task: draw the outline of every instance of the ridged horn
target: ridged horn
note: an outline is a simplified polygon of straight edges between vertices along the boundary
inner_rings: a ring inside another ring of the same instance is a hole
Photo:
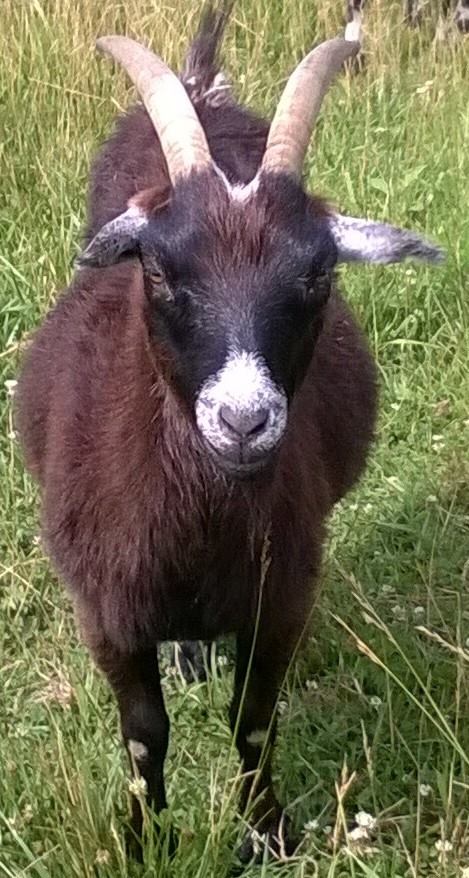
[[[344,62],[355,55],[360,47],[358,42],[335,38],[320,44],[308,54],[289,77],[271,124],[262,164],[262,171],[289,173],[298,177],[301,173],[306,152],[323,99],[333,79],[343,66]]]
[[[181,82],[166,64],[155,54],[132,39],[124,36],[103,36],[97,40],[96,46],[99,51],[109,55],[124,68],[138,91],[158,135],[168,168],[171,181],[173,185],[177,179],[193,170],[201,170],[213,165],[206,137],[193,106]]]

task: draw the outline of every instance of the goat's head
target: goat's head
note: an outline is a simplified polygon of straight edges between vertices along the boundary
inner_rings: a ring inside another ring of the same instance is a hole
[[[141,260],[152,335],[167,349],[175,387],[188,405],[206,445],[223,469],[239,477],[259,470],[270,460],[286,429],[289,404],[308,367],[321,326],[335,264],[340,261],[397,262],[408,256],[433,260],[440,258],[440,251],[413,233],[381,224],[332,214],[321,201],[308,196],[301,186],[301,171],[308,142],[328,84],[347,58],[356,52],[358,45],[338,39],[324,43],[307,56],[290,77],[272,123],[262,164],[254,180],[245,187],[232,185],[212,161],[204,132],[182,84],[155,55],[126,38],[106,37],[98,45],[123,64],[136,83],[160,139],[172,186],[164,192],[151,191],[136,195],[127,211],[101,228],[79,259],[81,265],[104,266],[130,255],[138,255]]]

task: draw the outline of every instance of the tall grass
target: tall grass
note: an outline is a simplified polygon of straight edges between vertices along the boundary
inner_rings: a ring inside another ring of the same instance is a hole
[[[379,438],[369,471],[359,490],[334,514],[322,596],[313,637],[285,692],[277,763],[279,787],[298,828],[307,825],[302,848],[294,862],[245,869],[245,876],[467,876],[469,867],[469,775],[468,672],[469,654],[468,541],[469,479],[468,351],[469,159],[468,44],[461,38],[435,42],[432,10],[422,31],[401,29],[399,4],[374,0],[367,19],[367,68],[358,78],[342,78],[328,98],[307,166],[311,185],[330,196],[347,212],[385,218],[426,231],[447,246],[448,263],[437,271],[421,267],[347,268],[342,282],[367,331],[381,371],[382,405]],[[180,848],[172,861],[150,841],[143,870],[124,861],[122,827],[127,805],[126,767],[119,745],[115,705],[75,635],[70,608],[38,545],[35,492],[17,454],[6,382],[16,375],[22,343],[69,279],[84,215],[86,180],[90,159],[133,94],[123,76],[92,52],[96,34],[117,31],[144,38],[177,66],[198,15],[197,3],[153,0],[78,0],[2,0],[0,44],[0,255],[1,407],[0,708],[0,875],[41,878],[132,875],[224,878],[236,862],[235,850],[245,826],[236,812],[237,766],[225,721],[232,672],[217,665],[210,684],[187,687],[168,673],[164,682],[174,731],[167,773],[172,819],[180,829]],[[240,0],[227,36],[225,59],[242,99],[260,111],[271,113],[285,77],[298,58],[317,40],[341,29],[342,2],[301,0]],[[365,810],[376,822],[366,838],[357,841],[355,815]]]

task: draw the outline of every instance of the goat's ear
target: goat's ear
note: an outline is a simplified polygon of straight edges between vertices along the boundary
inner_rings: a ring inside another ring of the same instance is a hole
[[[79,256],[76,261],[78,268],[87,266],[102,267],[116,263],[122,256],[131,254],[136,251],[141,231],[148,224],[148,216],[138,208],[132,205],[129,209],[104,225]]]
[[[378,222],[335,214],[330,217],[329,223],[331,231],[338,249],[338,262],[359,262],[387,264],[400,262],[408,258],[416,259],[433,263],[443,262],[445,252],[439,247],[414,232]]]

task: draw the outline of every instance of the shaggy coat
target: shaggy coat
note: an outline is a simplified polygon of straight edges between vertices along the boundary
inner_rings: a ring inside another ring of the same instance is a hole
[[[323,276],[317,265],[312,317],[297,304],[280,320],[278,285],[288,287],[292,242],[299,246],[307,228],[333,263],[333,243],[320,239],[326,207],[289,180],[279,180],[250,204],[234,206],[220,180],[191,180],[173,196],[158,139],[144,109],[139,105],[122,118],[93,165],[85,240],[124,210],[135,195],[157,213],[171,196],[176,238],[184,226],[184,244],[178,248],[178,270],[213,290],[203,321],[208,340],[203,350],[181,349],[162,332],[140,258],[131,257],[104,268],[81,268],[39,330],[26,356],[18,390],[18,426],[28,468],[41,486],[43,535],[47,549],[74,602],[85,639],[117,694],[125,742],[147,782],[149,797],[157,809],[165,806],[163,766],[169,726],[158,681],[156,647],[161,640],[209,640],[231,632],[237,636],[238,654],[231,722],[247,772],[255,770],[265,752],[258,787],[266,793],[253,822],[266,830],[282,813],[271,789],[270,748],[275,735],[274,706],[283,676],[311,615],[328,513],[362,473],[373,434],[376,408],[376,371],[365,341],[328,268]],[[247,479],[235,479],[220,470],[198,432],[190,399],[197,390],[200,371],[222,346],[217,327],[236,323],[238,334],[248,330],[237,324],[239,312],[250,314],[255,302],[260,315],[259,335],[289,343],[297,321],[302,329],[293,360],[286,362],[272,349],[272,369],[277,379],[283,376],[289,403],[288,425],[280,447],[267,469]],[[249,182],[257,170],[265,148],[268,125],[237,105],[228,92],[210,88],[216,71],[213,19],[208,18],[187,62],[185,78],[216,163],[232,184]],[[134,807],[133,830],[141,831],[141,811]],[[250,663],[250,680],[239,715],[246,672]],[[243,788],[243,805],[252,791],[252,777]],[[249,663],[255,629],[256,649]]]

